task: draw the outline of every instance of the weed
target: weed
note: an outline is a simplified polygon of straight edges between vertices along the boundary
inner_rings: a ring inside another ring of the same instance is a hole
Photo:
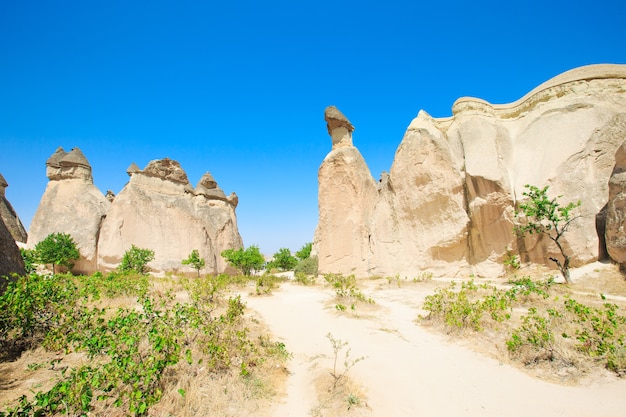
[[[342,298],[354,299],[358,301],[370,304],[375,304],[374,300],[370,297],[367,297],[363,292],[358,289],[356,279],[354,275],[345,276],[340,274],[326,274],[324,277],[325,281],[332,286],[335,290],[337,297]]]
[[[337,363],[340,352],[346,347],[348,346],[348,342],[343,341],[339,339],[335,339],[330,332],[326,336],[331,343],[334,355],[333,364],[333,368],[330,373],[333,378],[333,389],[337,388],[337,385],[346,375],[350,369],[365,358],[365,356],[354,359],[350,358],[351,350],[349,347],[346,351],[343,365],[343,370],[338,369]]]

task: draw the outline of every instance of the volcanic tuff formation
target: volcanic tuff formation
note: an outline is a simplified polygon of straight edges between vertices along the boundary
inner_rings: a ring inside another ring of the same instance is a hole
[[[24,264],[20,251],[7,227],[5,225],[3,221],[0,221],[0,295],[3,293],[6,287],[7,281],[4,277],[8,277],[12,279],[12,274],[15,273],[21,275],[25,275]]]
[[[143,171],[133,163],[128,170],[130,181],[118,195],[108,192],[106,198],[93,184],[90,165],[78,147],[67,153],[60,148],[47,161],[47,175],[50,180],[31,225],[28,246],[32,247],[52,232],[69,233],[75,240],[82,257],[73,268],[73,272],[89,274],[97,270],[109,270],[118,266],[124,254],[132,245],[153,250],[156,258],[149,265],[154,272],[183,270],[192,271],[189,267],[182,268],[181,261],[187,258],[193,249],[197,249],[206,262],[205,272],[222,272],[226,266],[220,254],[223,249],[242,247],[242,242],[237,227],[235,211],[238,199],[234,193],[227,197],[208,172],[204,175],[195,189],[190,185],[185,172],[176,161],[167,159],[151,161]]]
[[[181,263],[195,248],[206,262],[205,272],[216,273],[225,271],[226,265],[220,254],[225,249],[242,247],[243,243],[238,231],[235,210],[238,199],[234,193],[227,197],[207,171],[194,189],[189,182],[186,174],[177,161],[166,159],[150,161],[142,172],[134,163],[129,168],[130,181],[114,199],[102,226],[98,247],[99,269],[114,269],[120,262],[124,253],[131,245],[154,250],[156,259],[148,265],[155,271],[174,271],[183,269]]]
[[[609,182],[616,160],[615,152],[626,139],[626,65],[595,65],[571,70],[544,83],[516,102],[505,105],[493,105],[477,98],[461,98],[454,103],[451,118],[433,118],[423,111],[411,122],[397,151],[390,172],[375,181],[359,151],[352,144],[352,125],[335,107],[326,109],[326,119],[333,146],[319,168],[319,220],[314,242],[319,258],[320,272],[354,273],[358,275],[415,276],[424,269],[439,275],[454,275],[462,272],[489,275],[500,274],[508,250],[522,255],[522,260],[543,263],[550,256],[560,255],[548,239],[518,238],[513,234],[515,207],[523,197],[524,185],[550,186],[549,193],[563,203],[580,200],[582,204],[577,213],[582,215],[564,236],[566,249],[573,254],[572,266],[581,265],[605,256],[604,217],[608,212],[607,235],[611,255],[616,256],[615,232],[620,230],[621,247],[626,255],[626,236],[620,197],[605,209],[609,199]]]
[[[27,239],[27,234],[21,221],[10,203],[7,199],[5,195],[6,188],[8,184],[4,177],[0,173],[0,220],[2,220],[16,242],[26,243]]]
[[[7,282],[3,277],[10,277],[14,273],[21,275],[25,273],[24,268],[24,263],[18,247],[15,240],[25,242],[26,238],[26,233],[22,224],[5,195],[5,190],[8,185],[4,178],[0,173],[0,294],[3,294]]]
[[[28,246],[32,248],[51,233],[67,233],[72,236],[78,247],[81,257],[75,264],[73,271],[77,273],[89,274],[95,271],[97,267],[97,243],[100,227],[109,207],[110,203],[93,183],[92,170],[90,165],[83,153],[78,148],[74,148],[68,153],[59,147],[51,156],[46,163],[46,174],[49,180],[37,210],[33,218],[29,229]]]

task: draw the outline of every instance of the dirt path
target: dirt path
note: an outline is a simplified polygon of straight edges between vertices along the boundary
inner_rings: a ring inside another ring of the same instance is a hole
[[[384,289],[372,293],[379,309],[358,318],[336,313],[332,302],[333,292],[317,287],[305,287],[293,284],[285,284],[270,297],[246,297],[247,305],[265,321],[276,338],[284,342],[293,356],[289,364],[290,375],[286,395],[272,412],[274,417],[308,416],[319,403],[314,381],[317,375],[327,374],[332,367],[332,349],[326,334],[330,333],[337,339],[349,342],[353,357],[368,357],[349,371],[351,378],[362,386],[367,407],[360,410],[361,415],[384,416],[526,416],[531,415],[580,417],[622,415],[626,407],[626,381],[613,379],[575,387],[561,386],[536,379],[512,367],[448,341],[443,337],[429,332],[414,323],[424,294],[408,289]]]

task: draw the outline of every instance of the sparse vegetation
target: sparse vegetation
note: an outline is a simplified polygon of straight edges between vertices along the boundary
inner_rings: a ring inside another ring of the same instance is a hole
[[[345,276],[341,274],[326,274],[324,277],[325,281],[333,287],[339,300],[357,301],[369,304],[375,304],[375,302],[372,298],[367,296],[358,288],[356,279],[354,275]],[[338,311],[343,311],[346,309],[344,305],[340,303],[336,307]],[[353,301],[351,310],[355,309]]]
[[[239,380],[241,385],[262,380],[267,372],[274,372],[275,366],[289,356],[283,344],[272,342],[257,330],[252,331],[253,324],[244,317],[245,306],[240,297],[225,297],[221,289],[229,285],[227,277],[194,280],[192,284],[187,285],[188,302],[178,302],[172,290],[185,291],[177,284],[169,288],[153,288],[147,275],[115,272],[106,276],[76,277],[69,275],[57,275],[52,279],[33,274],[8,285],[7,291],[0,297],[0,345],[3,361],[18,357],[23,350],[40,346],[50,351],[80,354],[83,360],[69,365],[55,362],[57,369],[52,387],[23,395],[0,412],[0,416],[53,415],[60,413],[70,415],[103,414],[147,415],[155,407],[166,410],[177,404],[161,404],[164,395],[184,402],[192,389],[186,375],[194,375],[207,381],[217,378],[223,383],[225,376]],[[49,371],[34,363],[27,372]],[[129,296],[138,298],[137,302],[128,304]]]
[[[460,289],[454,284],[426,297],[424,307],[429,313],[424,319],[440,323],[448,330],[461,329],[477,332],[490,328],[498,328],[498,334],[505,334],[504,342],[512,359],[527,365],[544,363],[557,368],[563,366],[574,369],[585,363],[597,363],[620,375],[626,373],[624,354],[626,343],[626,316],[619,313],[619,305],[608,303],[602,295],[600,305],[586,304],[577,301],[567,292],[559,294],[555,289],[553,279],[536,282],[527,277],[514,281],[507,291],[488,284],[477,284],[472,281],[462,283]]]
[[[364,356],[356,358],[351,358],[351,348],[347,348],[345,352],[342,370],[338,365],[338,360],[341,351],[348,346],[348,342],[343,341],[339,339],[335,339],[330,332],[326,336],[330,341],[333,351],[333,368],[330,373],[333,378],[333,389],[336,389],[341,380],[345,378],[349,370],[362,360],[366,359]]]
[[[550,257],[549,259],[555,263],[568,284],[572,283],[569,270],[570,264],[570,256],[562,244],[561,239],[573,221],[581,216],[572,216],[572,211],[581,205],[581,200],[576,203],[572,202],[563,207],[557,200],[557,198],[549,199],[547,195],[548,185],[541,189],[535,186],[526,184],[525,187],[529,190],[522,193],[530,200],[519,205],[520,210],[516,214],[516,218],[523,214],[520,224],[515,228],[516,232],[522,236],[526,233],[544,235],[553,241],[559,250],[563,258],[563,262],[556,258]]]

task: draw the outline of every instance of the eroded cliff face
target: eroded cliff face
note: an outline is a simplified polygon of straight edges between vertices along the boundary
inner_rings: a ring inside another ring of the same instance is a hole
[[[133,244],[138,247],[152,249],[155,253],[155,258],[149,265],[153,272],[177,271],[190,272],[190,267],[184,267],[181,263],[195,248],[205,260],[205,273],[216,273],[224,271],[226,265],[220,254],[224,249],[242,247],[242,241],[238,231],[235,212],[237,201],[236,195],[226,196],[208,172],[204,175],[195,189],[190,184],[186,174],[177,162],[166,158],[150,162],[143,171],[132,165],[129,169],[130,181],[114,199],[101,228],[98,246],[98,266],[100,270],[108,270],[116,268],[122,260],[123,255]]]
[[[320,272],[415,276],[425,269],[440,276],[473,273],[483,276],[494,276],[503,272],[502,262],[508,250],[521,254],[524,261],[545,263],[548,256],[558,256],[559,252],[548,239],[518,238],[513,233],[515,207],[523,196],[524,184],[550,185],[550,194],[564,203],[581,200],[582,204],[578,212],[582,217],[574,222],[565,237],[565,245],[573,255],[572,266],[590,262],[604,256],[604,210],[609,198],[609,179],[615,163],[615,152],[626,138],[626,65],[595,65],[566,72],[539,86],[517,102],[506,105],[493,105],[479,99],[463,98],[453,104],[453,117],[435,119],[422,112],[411,123],[396,153],[389,175],[384,174],[376,192],[338,192],[362,177],[372,178],[364,162],[347,173],[343,163],[336,163],[335,148],[323,162],[319,177],[319,203],[320,217],[315,238],[315,247],[320,252]],[[348,214],[346,207],[359,212],[352,227],[345,220]],[[337,250],[349,246],[362,248],[366,256],[356,256],[348,250]],[[358,154],[351,137],[347,148]],[[329,130],[335,145],[334,130],[329,123]],[[351,243],[339,243],[349,236]]]
[[[6,188],[9,185],[0,172],[0,220],[3,221],[6,227],[9,231],[14,241],[19,242],[26,243],[27,239],[27,233],[19,217],[9,201],[6,197]]]

